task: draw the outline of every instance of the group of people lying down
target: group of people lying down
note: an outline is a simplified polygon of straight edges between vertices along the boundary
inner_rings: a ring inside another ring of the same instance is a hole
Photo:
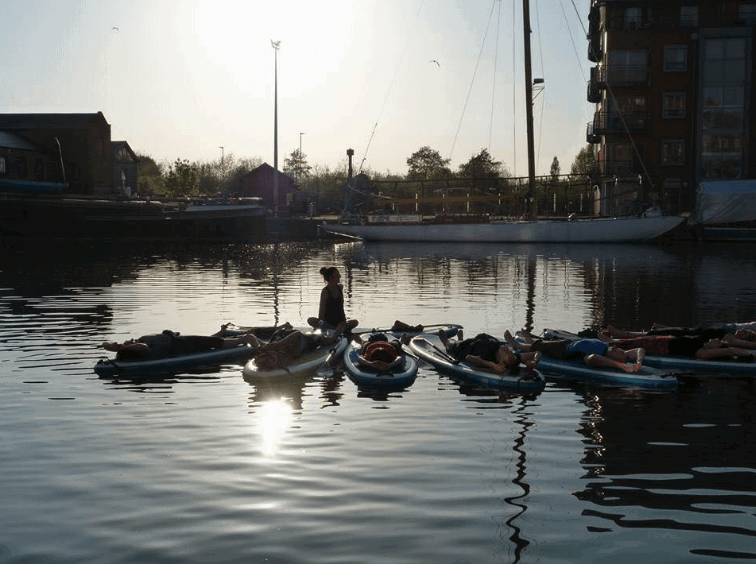
[[[610,325],[606,329],[586,332],[596,337],[579,337],[572,339],[535,339],[527,332],[523,332],[520,340],[515,339],[508,330],[504,333],[504,342],[489,335],[480,334],[471,339],[463,339],[461,330],[455,343],[447,339],[442,334],[438,334],[449,354],[458,360],[463,360],[498,373],[516,372],[521,362],[531,369],[536,366],[542,355],[559,359],[582,359],[587,366],[594,368],[613,368],[631,373],[640,371],[646,355],[667,355],[694,358],[701,360],[730,359],[753,361],[756,350],[756,322],[743,324],[719,323],[686,328],[655,325],[652,330],[645,332],[622,331]]]
[[[456,341],[449,340],[443,330],[437,333],[448,354],[454,358],[497,373],[517,374],[523,364],[526,370],[534,370],[543,355],[560,359],[582,359],[587,366],[595,368],[614,368],[627,372],[640,372],[645,354],[680,356],[699,359],[736,359],[752,361],[756,350],[756,323],[750,324],[713,324],[687,328],[656,325],[647,332],[624,331],[610,325],[601,330],[584,332],[596,337],[568,339],[539,339],[523,331],[523,339],[517,340],[506,330],[503,341],[484,333],[465,339],[462,330],[458,331]],[[262,371],[286,367],[298,357],[321,346],[333,344],[349,327],[346,323],[339,324],[334,331],[302,332],[286,323],[280,326],[254,328],[243,331],[231,331],[224,325],[219,332],[209,336],[183,335],[167,330],[159,334],[147,335],[121,343],[105,342],[102,347],[116,354],[116,360],[145,360],[213,350],[246,344],[253,347],[256,364]],[[378,371],[390,370],[402,363],[402,350],[410,341],[405,332],[400,339],[390,340],[384,336],[365,343],[356,334],[349,337],[363,345],[357,361],[362,367]],[[391,330],[415,332],[424,330],[421,325],[412,325],[396,320]]]
[[[158,334],[146,335],[120,343],[116,342],[104,342],[101,347],[116,354],[116,361],[132,361],[149,360],[239,346],[245,344],[253,348],[256,365],[263,371],[287,367],[297,358],[319,347],[333,344],[349,327],[345,321],[332,330],[317,332],[303,332],[295,329],[287,322],[280,326],[251,328],[244,330],[231,330],[227,324],[213,335],[184,335],[168,330]],[[363,350],[357,361],[364,367],[378,371],[389,370],[400,364],[402,347],[410,341],[405,332],[400,339],[390,341],[384,337],[368,343],[363,343]],[[412,325],[396,320],[391,331],[422,331],[422,325]],[[351,335],[352,340],[363,342],[359,335]]]

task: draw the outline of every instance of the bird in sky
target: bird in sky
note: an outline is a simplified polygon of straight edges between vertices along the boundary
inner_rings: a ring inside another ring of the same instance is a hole
[[[440,69],[440,63],[436,60],[430,60],[429,63],[435,63]]]
[[[110,29],[117,31],[119,31],[119,28],[114,26]]]
[[[271,40],[271,44],[274,49],[278,49],[280,45],[281,41],[275,41]]]

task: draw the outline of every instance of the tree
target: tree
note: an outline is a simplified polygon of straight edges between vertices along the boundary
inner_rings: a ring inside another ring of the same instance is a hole
[[[592,145],[587,145],[582,149],[581,149],[571,165],[571,174],[576,175],[581,174],[586,175],[590,175],[595,168],[596,164],[596,160]]]
[[[558,182],[561,170],[559,161],[556,155],[553,159],[550,170],[550,174],[553,182]]]
[[[424,146],[414,153],[407,159],[408,171],[407,178],[410,180],[432,180],[451,176],[451,171],[448,167],[451,159],[443,159],[440,155],[438,151],[432,149],[428,146]]]
[[[308,176],[312,167],[308,164],[306,156],[301,150],[295,149],[290,155],[290,156],[284,159],[284,165],[283,172],[296,178],[301,184],[304,178]]]
[[[199,176],[198,165],[187,160],[177,159],[169,168],[165,183],[168,195],[173,196],[195,196],[199,194]]]
[[[466,178],[498,178],[502,176],[502,163],[493,160],[487,149],[483,148],[479,154],[472,156],[468,162],[459,166],[459,175]]]
[[[163,167],[156,162],[153,158],[145,154],[137,153],[138,194],[143,195],[157,195],[165,193],[165,184]]]

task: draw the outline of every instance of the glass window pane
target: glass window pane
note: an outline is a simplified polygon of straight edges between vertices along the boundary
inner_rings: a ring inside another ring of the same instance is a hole
[[[746,40],[743,38],[733,38],[727,40],[725,47],[725,57],[728,59],[741,59],[745,58],[746,50]]]
[[[744,87],[727,87],[723,89],[723,105],[732,107],[734,106],[738,107],[742,107],[744,103]]]
[[[724,40],[718,39],[711,39],[706,41],[705,56],[705,60],[720,60],[724,58]]]
[[[743,82],[745,79],[745,67],[742,60],[736,60],[732,61],[725,61],[723,65],[723,79],[727,82]],[[706,81],[710,80],[707,74]]]
[[[718,107],[722,106],[723,102],[723,89],[720,87],[706,87],[703,89],[704,97],[703,104],[704,102],[704,107]]]

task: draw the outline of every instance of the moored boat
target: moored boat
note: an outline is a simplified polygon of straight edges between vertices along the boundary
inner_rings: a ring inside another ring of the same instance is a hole
[[[425,222],[418,218],[414,222],[385,221],[324,224],[319,227],[325,232],[359,238],[367,241],[512,243],[629,243],[650,241],[676,228],[684,221],[684,217],[656,214],[645,217],[628,217],[562,220],[507,221],[441,223]]]

